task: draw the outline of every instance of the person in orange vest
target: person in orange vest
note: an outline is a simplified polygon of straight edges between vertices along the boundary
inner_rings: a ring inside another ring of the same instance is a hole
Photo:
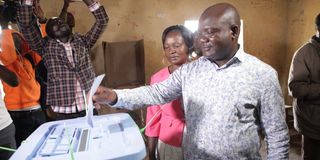
[[[17,87],[13,87],[3,82],[3,88],[5,93],[4,100],[6,106],[16,128],[16,132],[15,136],[17,144],[17,147],[19,147],[22,141],[26,139],[35,129],[45,122],[45,117],[43,112],[39,101],[40,97],[40,86],[35,76],[35,70],[27,56],[32,58],[33,62],[37,63],[40,62],[41,58],[38,54],[30,49],[27,43],[23,37],[20,33],[14,30],[6,28],[8,25],[2,24],[2,39],[1,41],[2,47],[0,54],[0,59],[4,65],[7,69],[13,72],[17,75],[20,82]]]

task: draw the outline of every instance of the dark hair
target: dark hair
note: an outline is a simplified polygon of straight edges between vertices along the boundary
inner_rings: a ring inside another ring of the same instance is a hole
[[[16,23],[17,7],[15,2],[13,1],[4,1],[4,4],[1,11],[1,15],[2,15],[4,20],[8,22],[11,21],[12,23]]]
[[[318,28],[320,28],[320,14],[318,14],[315,20],[315,23]]]
[[[54,21],[55,18],[50,18],[47,22],[45,27],[46,35],[47,33],[48,37],[53,38],[55,38],[53,31],[53,26],[55,22]]]
[[[172,32],[173,31],[179,31],[181,34],[184,40],[184,41],[188,48],[188,52],[190,55],[193,51],[193,45],[194,37],[192,32],[184,26],[182,25],[174,25],[169,27],[168,27],[163,31],[162,38],[162,43],[164,46],[165,39],[168,33]]]

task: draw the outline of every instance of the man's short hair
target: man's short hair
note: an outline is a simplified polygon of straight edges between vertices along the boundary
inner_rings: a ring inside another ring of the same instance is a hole
[[[315,23],[318,28],[320,28],[320,14],[318,14],[315,20]]]

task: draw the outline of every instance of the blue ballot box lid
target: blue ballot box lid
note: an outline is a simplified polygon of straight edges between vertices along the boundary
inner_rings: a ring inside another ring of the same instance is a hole
[[[146,155],[145,144],[137,126],[130,116],[126,113],[115,113],[117,114],[112,114],[96,116],[93,117],[94,125],[92,128],[87,124],[86,117],[83,117],[74,119],[49,122],[42,125],[26,139],[12,156],[10,159],[15,160],[27,159],[34,160],[64,160],[68,159],[83,160],[91,159],[98,160],[114,159],[125,160],[142,160]]]

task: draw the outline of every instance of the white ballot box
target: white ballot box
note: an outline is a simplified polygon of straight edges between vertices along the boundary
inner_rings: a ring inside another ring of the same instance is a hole
[[[108,159],[127,160],[142,160],[146,155],[145,143],[144,142],[138,127],[130,116],[125,113],[117,113],[107,115],[93,116],[93,127],[89,126],[85,117],[67,120],[49,122],[42,125],[25,140],[10,159],[13,160],[61,160],[104,160]]]

